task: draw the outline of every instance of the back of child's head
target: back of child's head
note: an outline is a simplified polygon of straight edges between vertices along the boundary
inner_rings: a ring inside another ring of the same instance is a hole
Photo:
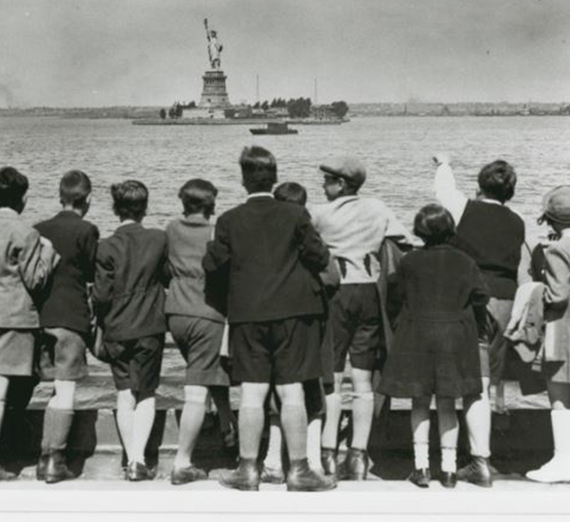
[[[414,234],[424,240],[425,244],[429,246],[433,246],[446,243],[454,236],[456,231],[454,221],[452,216],[448,210],[441,206],[436,204],[430,204],[421,208],[414,218]]]
[[[182,202],[185,215],[196,214],[201,214],[207,218],[214,214],[215,206],[215,201],[218,191],[212,183],[206,180],[200,179],[191,179],[184,184],[180,189],[178,195]]]
[[[272,153],[260,146],[253,146],[251,147],[245,147],[242,151],[239,161],[242,173],[243,184],[248,193],[263,192],[270,192],[273,186],[277,181],[277,166],[275,158]]]
[[[29,185],[27,177],[14,168],[8,166],[0,169],[0,208],[8,207],[19,212],[24,208],[24,198],[29,187]]]
[[[286,182],[279,185],[274,191],[274,196],[276,200],[286,202],[297,204],[305,207],[307,200],[307,192],[303,186],[295,182]]]
[[[497,160],[484,166],[481,170],[478,176],[478,183],[483,196],[504,203],[512,198],[514,194],[517,178],[515,171],[510,164],[503,160]]]
[[[91,182],[88,176],[83,172],[79,170],[71,170],[64,174],[60,182],[60,203],[65,206],[69,205],[77,209],[84,207],[91,192],[92,188]]]
[[[141,221],[146,214],[148,203],[148,191],[146,187],[142,182],[135,180],[128,180],[123,182],[111,185],[111,193],[113,200],[113,209],[115,213],[121,220],[130,219],[137,221]]]

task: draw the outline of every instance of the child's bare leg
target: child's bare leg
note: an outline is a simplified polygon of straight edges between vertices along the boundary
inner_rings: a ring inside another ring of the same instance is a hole
[[[486,458],[490,458],[491,413],[491,408],[489,396],[490,381],[490,377],[482,377],[482,386],[483,390],[481,395],[465,398],[464,397],[465,418],[467,424],[471,455]]]
[[[76,385],[76,381],[65,381],[56,379],[54,382],[54,394],[50,400],[47,407],[50,408],[64,410],[73,410]]]
[[[117,423],[121,439],[129,462],[133,461],[132,439],[134,414],[136,403],[135,397],[130,389],[118,391],[117,398]]]
[[[459,429],[455,407],[455,399],[451,398],[436,398],[436,403],[438,415],[438,424],[440,437],[441,451],[442,457],[441,468],[443,472],[456,473],[457,469],[456,462],[456,452]]]
[[[338,444],[338,433],[341,414],[341,397],[340,393],[344,374],[342,372],[334,373],[334,392],[326,396],[326,416],[321,437],[321,444],[323,448],[332,449],[336,449]]]
[[[429,440],[430,418],[430,396],[412,398],[411,424],[413,436],[414,453],[415,469],[429,469]]]
[[[154,395],[141,400],[137,400],[133,416],[133,430],[131,435],[132,439],[131,447],[132,451],[132,461],[136,462],[145,463],[145,451],[155,418],[155,409],[156,403]]]
[[[206,406],[208,398],[208,389],[203,386],[192,386],[188,385],[184,387],[185,401],[180,420],[178,447],[174,462],[174,468],[183,468],[192,465],[192,454],[199,436],[205,416]]]

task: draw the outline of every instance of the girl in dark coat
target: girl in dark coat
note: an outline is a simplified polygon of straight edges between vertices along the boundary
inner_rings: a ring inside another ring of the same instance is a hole
[[[464,253],[447,244],[456,231],[451,214],[440,205],[424,206],[415,217],[414,233],[425,241],[425,247],[404,257],[399,268],[399,277],[404,304],[397,325],[394,347],[387,360],[380,391],[388,396],[413,399],[411,421],[414,441],[415,469],[409,480],[421,487],[427,487],[430,479],[428,450],[431,395],[436,397],[442,453],[442,484],[446,487],[454,487],[456,483],[456,453],[458,426],[455,405],[456,399],[481,393],[481,378],[478,345],[478,326],[484,318],[485,306],[488,300],[485,284],[475,262]]]

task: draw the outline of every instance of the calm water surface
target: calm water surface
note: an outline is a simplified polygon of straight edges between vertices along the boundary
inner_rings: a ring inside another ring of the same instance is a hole
[[[359,156],[367,166],[370,175],[362,193],[382,198],[393,208],[407,226],[411,226],[414,213],[423,204],[430,201],[433,172],[431,157],[437,151],[450,151],[460,188],[470,195],[475,193],[477,171],[488,161],[501,158],[513,163],[519,176],[516,196],[511,205],[524,216],[531,240],[544,233],[536,224],[542,195],[547,189],[570,181],[570,117],[529,117],[409,118],[361,118],[339,126],[299,126],[299,135],[277,136],[251,136],[247,126],[134,126],[127,120],[83,120],[40,118],[0,118],[0,164],[12,165],[30,177],[31,185],[29,205],[24,214],[31,223],[45,218],[59,210],[58,183],[61,174],[72,168],[83,169],[94,181],[93,203],[89,218],[99,226],[104,237],[118,224],[111,210],[109,187],[111,183],[130,178],[140,179],[148,186],[151,195],[147,224],[161,227],[181,212],[177,192],[181,184],[192,177],[205,177],[219,188],[218,212],[228,209],[244,199],[237,159],[243,146],[255,143],[269,148],[277,156],[280,181],[298,181],[307,187],[311,204],[322,201],[321,177],[316,167],[330,156],[347,153]]]

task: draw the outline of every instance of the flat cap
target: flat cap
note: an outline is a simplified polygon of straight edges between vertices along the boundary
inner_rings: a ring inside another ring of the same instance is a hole
[[[539,221],[543,221],[548,218],[552,221],[566,225],[570,225],[570,186],[566,185],[555,187],[543,197],[543,213],[539,220]]]
[[[319,166],[319,169],[326,174],[343,178],[347,180],[354,185],[360,187],[365,182],[367,173],[364,165],[360,160],[355,157],[347,156],[334,158]]]

